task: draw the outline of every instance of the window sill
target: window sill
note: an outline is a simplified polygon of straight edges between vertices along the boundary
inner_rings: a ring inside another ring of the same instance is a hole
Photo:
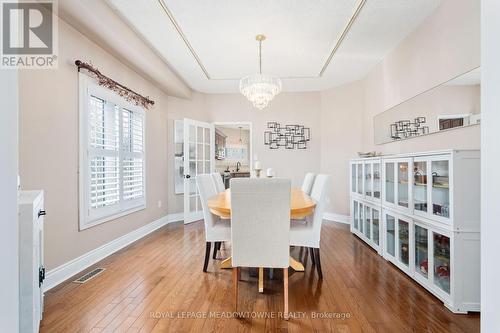
[[[139,205],[138,206],[127,209],[127,210],[112,214],[112,215],[102,217],[95,220],[87,221],[89,222],[82,224],[81,222],[79,225],[79,231],[82,231],[88,229],[106,222],[120,218],[133,213],[146,209],[146,205],[147,204],[143,203]]]

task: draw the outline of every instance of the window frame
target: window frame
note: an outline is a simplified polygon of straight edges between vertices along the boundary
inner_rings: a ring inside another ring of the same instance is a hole
[[[143,108],[129,102],[109,89],[99,86],[94,79],[82,73],[79,73],[79,161],[78,165],[79,183],[79,230],[81,231],[106,222],[146,209],[147,198],[146,163],[146,114]],[[117,155],[119,159],[120,182],[119,199],[118,203],[92,211],[90,207],[90,202],[89,147],[91,150],[89,139],[90,130],[89,125],[89,104],[91,95],[113,104],[119,106],[119,142]],[[143,163],[143,196],[139,198],[126,200],[123,199],[123,159],[127,157],[139,156],[142,155]],[[122,149],[123,141],[123,132],[122,109],[141,114],[143,120],[142,133],[143,153],[131,152],[126,152]]]

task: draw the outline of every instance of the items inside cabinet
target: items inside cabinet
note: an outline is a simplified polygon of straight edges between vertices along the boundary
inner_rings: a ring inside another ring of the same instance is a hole
[[[434,272],[434,284],[447,293],[450,293],[450,238],[441,234],[433,232],[433,246],[434,256],[433,254],[434,266],[433,270]]]
[[[442,160],[440,161],[431,161],[432,181],[432,210],[434,215],[449,218],[449,209],[450,205],[449,200],[449,160]]]

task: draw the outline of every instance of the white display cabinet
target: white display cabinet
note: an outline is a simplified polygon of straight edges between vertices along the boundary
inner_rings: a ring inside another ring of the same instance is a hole
[[[356,159],[351,161],[351,179],[356,181],[355,187],[351,182],[351,231],[385,258],[411,277],[437,297],[454,313],[463,313],[480,310],[480,152],[476,150],[446,150],[433,152],[401,154],[367,159]],[[376,163],[381,167],[379,171],[381,190],[379,202],[373,195]],[[362,192],[358,192],[358,170],[362,170]]]
[[[353,214],[351,227],[351,231],[361,238],[378,252],[382,255],[382,247],[381,245],[382,241],[381,237],[382,219],[381,208],[371,203],[359,200],[354,198],[351,202],[351,210]]]
[[[376,204],[381,204],[382,180],[381,170],[382,168],[380,156],[375,158],[369,158],[353,160],[351,162],[351,196],[355,196],[372,202]]]

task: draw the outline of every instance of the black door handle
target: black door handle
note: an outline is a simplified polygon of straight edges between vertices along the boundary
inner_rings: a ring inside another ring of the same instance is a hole
[[[191,178],[191,176],[189,175],[185,175],[186,180],[187,179]]]
[[[47,215],[46,214],[46,211],[44,210],[39,210],[38,215],[38,217],[43,216]]]

